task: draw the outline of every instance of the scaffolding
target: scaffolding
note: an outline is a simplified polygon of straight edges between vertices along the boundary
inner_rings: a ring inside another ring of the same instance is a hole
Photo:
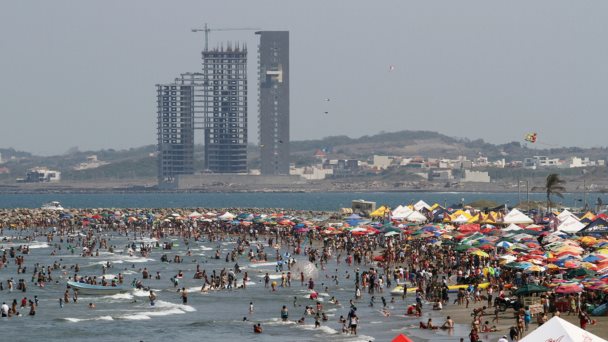
[[[247,173],[247,47],[228,44],[226,48],[220,47],[202,52],[203,62],[203,95],[202,99],[204,116],[203,126],[204,132],[204,144],[205,148],[204,159],[206,170],[215,173]]]

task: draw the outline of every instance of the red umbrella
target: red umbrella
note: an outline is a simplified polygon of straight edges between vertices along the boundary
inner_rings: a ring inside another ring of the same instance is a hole
[[[392,341],[393,342],[415,342],[412,340],[408,337],[402,334],[397,335]]]
[[[560,284],[559,286],[555,288],[555,292],[561,294],[568,294],[579,293],[583,291],[583,289],[579,286],[575,284]]]

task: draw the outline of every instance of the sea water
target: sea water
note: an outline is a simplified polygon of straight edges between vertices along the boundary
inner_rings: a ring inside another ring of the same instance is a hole
[[[348,301],[354,297],[354,268],[349,268],[342,262],[339,266],[333,260],[314,283],[330,320],[318,328],[314,328],[314,317],[307,316],[304,326],[293,322],[304,315],[306,305],[314,306],[316,302],[309,299],[309,292],[294,275],[291,287],[279,288],[275,293],[264,286],[263,275],[268,272],[272,279],[280,278],[280,272],[275,272],[275,263],[271,259],[266,263],[251,263],[243,256],[237,262],[250,279],[246,289],[225,290],[201,292],[202,280],[193,279],[197,263],[210,274],[214,270],[228,269],[234,267],[234,262],[225,262],[225,251],[220,260],[198,255],[187,257],[185,243],[169,251],[156,248],[147,258],[104,252],[98,257],[83,257],[71,254],[65,247],[51,257],[54,246],[38,241],[29,243],[38,247],[25,256],[27,274],[17,274],[14,262],[0,271],[0,279],[5,285],[4,291],[0,291],[0,301],[10,304],[14,298],[20,303],[22,297],[32,299],[36,294],[40,301],[35,317],[28,316],[29,308],[19,308],[21,316],[1,319],[0,340],[26,341],[43,338],[47,341],[78,341],[101,338],[114,341],[164,341],[175,339],[182,341],[231,341],[247,339],[257,341],[383,341],[395,336],[397,331],[407,326],[403,312],[413,298],[391,304],[393,316],[385,317],[380,312],[382,295],[390,302],[389,288],[382,294],[377,294],[375,307],[369,307],[369,294],[356,303],[360,317],[359,336],[341,334],[340,315],[347,316],[349,309]],[[68,278],[75,273],[68,267],[77,263],[81,268],[79,275],[102,276],[102,265],[109,261],[113,266],[107,270],[108,279],[123,273],[127,287],[134,278],[141,279],[141,271],[145,266],[153,276],[160,271],[161,279],[143,280],[144,284],[155,291],[157,300],[154,306],[149,305],[148,291],[131,289],[127,292],[113,295],[80,295],[77,303],[67,303],[60,307],[59,300],[63,296]],[[67,266],[65,272],[53,271],[54,282],[39,287],[30,282],[34,264],[49,265],[55,261]],[[25,293],[15,290],[8,292],[5,281],[12,276],[16,284],[21,277],[26,280],[29,289]],[[131,242],[127,237],[108,234],[109,244],[120,250]],[[214,250],[223,246],[215,242],[190,243],[191,248]],[[171,261],[176,254],[183,257],[184,263],[161,263],[159,258],[166,253]],[[288,306],[291,322],[282,322],[279,317],[282,305]],[[189,291],[188,303],[183,305],[178,289],[184,287]],[[175,288],[169,279],[180,271],[185,273]],[[252,334],[253,323],[261,323],[265,331],[260,335]],[[337,306],[328,302],[329,296],[335,296],[343,306]],[[340,284],[336,285],[325,276],[339,275]],[[4,230],[6,236],[16,236],[19,232]],[[250,302],[254,302],[254,313],[248,312]],[[10,244],[27,244],[16,238]],[[344,279],[347,271],[352,275],[350,279]],[[297,307],[293,306],[293,297],[297,297]],[[95,304],[94,310],[88,307],[89,302]],[[297,260],[304,260],[305,256],[297,256]],[[0,243],[0,249],[7,247]]]
[[[520,200],[526,200],[526,194],[510,193],[450,192],[339,192],[317,193],[166,193],[146,192],[142,193],[94,193],[86,194],[80,193],[58,194],[0,194],[0,208],[38,208],[44,203],[52,201],[60,201],[65,208],[250,208],[254,207],[263,208],[288,208],[304,210],[337,210],[343,207],[350,207],[352,200],[362,199],[376,202],[378,206],[386,204],[392,207],[399,205],[415,203],[419,200],[423,200],[429,204],[438,203],[443,206],[450,206],[455,204],[468,203],[481,199],[490,200],[502,205],[513,206]],[[564,194],[564,198],[554,198],[555,201],[560,202],[565,206],[581,205],[577,200],[583,198],[582,194],[574,193]],[[529,197],[531,201],[544,201],[546,197],[541,193],[530,193]],[[605,194],[589,195],[589,202],[594,203],[597,196],[603,197],[604,203],[608,202]]]

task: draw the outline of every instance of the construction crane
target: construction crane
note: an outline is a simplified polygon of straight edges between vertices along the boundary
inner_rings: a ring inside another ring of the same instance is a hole
[[[209,32],[214,31],[236,31],[251,30],[256,31],[261,29],[259,28],[225,28],[213,29],[209,28],[207,23],[205,23],[203,28],[195,28],[190,31],[195,32],[204,32],[204,40],[205,38],[204,47],[204,51],[208,51],[208,36]]]

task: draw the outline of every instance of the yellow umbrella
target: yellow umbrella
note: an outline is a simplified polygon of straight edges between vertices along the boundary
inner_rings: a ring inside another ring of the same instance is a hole
[[[485,252],[481,250],[476,250],[472,252],[471,253],[471,254],[476,255],[482,257],[490,257],[488,256],[490,255]]]

